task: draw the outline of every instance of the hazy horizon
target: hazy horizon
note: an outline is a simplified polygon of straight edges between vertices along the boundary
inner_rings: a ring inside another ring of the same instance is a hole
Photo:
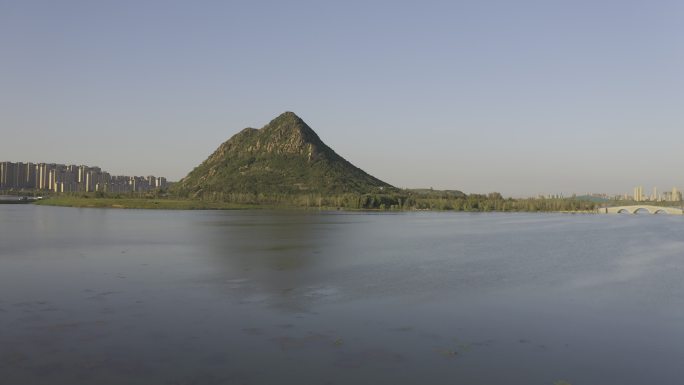
[[[173,1],[91,3],[86,1],[0,3],[0,46],[4,55],[0,65],[0,161],[57,162],[96,165],[114,174],[166,176],[170,181],[182,178],[226,140],[245,127],[260,128],[285,110],[297,113],[335,151],[363,170],[397,187],[455,189],[470,193],[498,191],[507,196],[589,192],[630,193],[635,186],[684,189],[684,158],[681,154],[684,92],[683,3],[675,1],[638,2],[620,1],[556,3],[487,1],[472,3],[431,2],[409,5],[392,2],[323,4],[319,2],[204,2],[200,5]]]

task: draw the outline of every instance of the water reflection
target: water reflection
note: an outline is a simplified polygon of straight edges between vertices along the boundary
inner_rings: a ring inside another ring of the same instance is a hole
[[[295,311],[304,311],[311,300],[318,297],[335,295],[336,289],[324,283],[325,279],[324,272],[331,267],[331,259],[323,255],[347,240],[342,226],[353,222],[349,216],[332,214],[328,215],[303,212],[242,212],[237,215],[219,215],[200,223],[194,235],[201,239],[200,243],[209,247],[211,251],[207,256],[218,270],[216,274],[218,280],[223,280],[229,290],[249,295],[243,301],[267,300],[277,306]]]
[[[213,256],[220,257],[216,260],[225,263],[227,271],[248,271],[252,270],[265,271],[274,271],[293,270],[310,266],[315,263],[314,254],[320,254],[327,235],[321,217],[304,213],[272,213],[268,215],[253,215],[243,213],[238,218],[232,217],[218,217],[214,220],[203,222],[201,231],[203,241],[214,249]]]

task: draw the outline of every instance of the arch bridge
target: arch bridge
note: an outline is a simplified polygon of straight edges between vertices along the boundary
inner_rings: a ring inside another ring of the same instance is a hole
[[[640,210],[646,211],[651,214],[676,214],[680,215],[684,214],[684,210],[680,208],[672,207],[667,207],[647,205],[634,205],[630,206],[604,207],[599,208],[598,213],[614,214],[627,213],[632,214],[636,214]]]

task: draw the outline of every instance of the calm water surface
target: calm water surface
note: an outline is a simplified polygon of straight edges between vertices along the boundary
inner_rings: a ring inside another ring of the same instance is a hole
[[[684,217],[530,214],[401,213],[397,214],[234,211],[154,211],[83,209],[0,204],[0,384],[534,384],[678,384],[684,379]]]

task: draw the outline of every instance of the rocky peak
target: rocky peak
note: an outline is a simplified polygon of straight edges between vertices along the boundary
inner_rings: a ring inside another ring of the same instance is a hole
[[[300,118],[295,113],[287,111],[280,115],[265,126],[261,130],[264,137],[274,141],[278,141],[282,143],[294,143],[320,145],[321,141],[317,134]]]
[[[326,147],[315,132],[300,118],[292,112],[285,112],[274,119],[262,128],[258,130],[245,132],[245,136],[253,138],[247,142],[241,145],[235,146],[237,151],[245,151],[253,154],[257,153],[276,154],[291,154],[304,155],[310,160],[316,159],[325,151]]]

